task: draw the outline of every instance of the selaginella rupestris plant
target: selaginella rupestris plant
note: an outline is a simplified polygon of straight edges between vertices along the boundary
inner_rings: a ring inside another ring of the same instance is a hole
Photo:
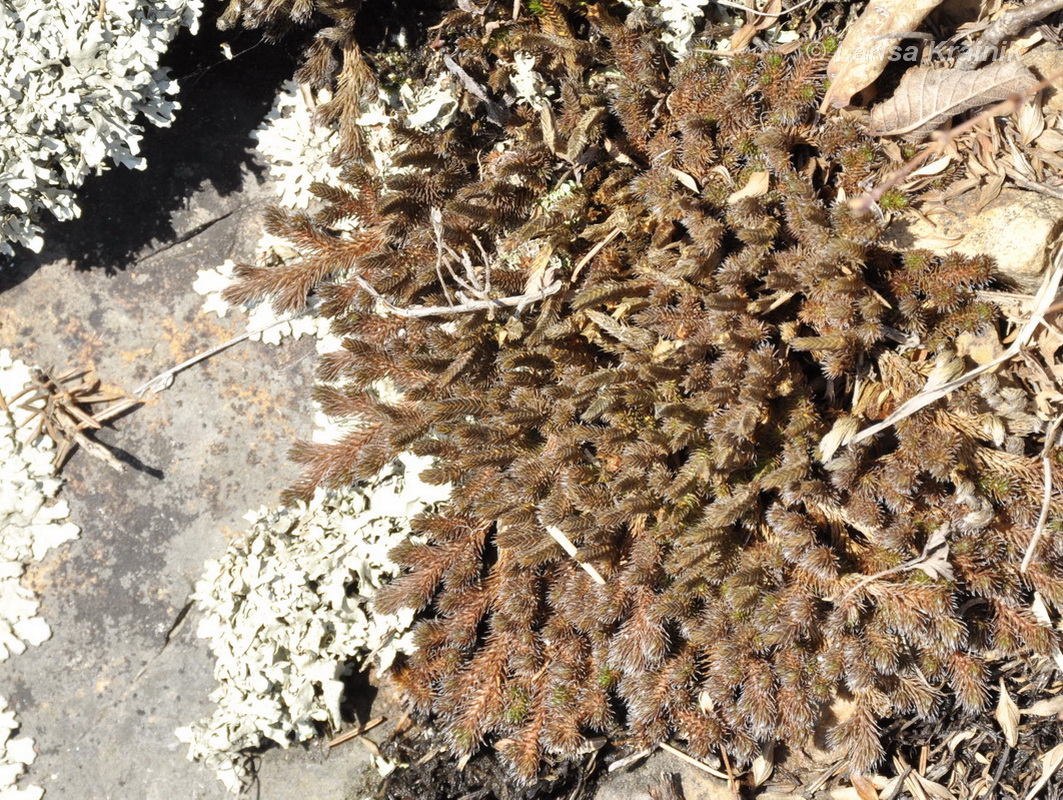
[[[931,368],[948,364],[956,336],[997,326],[996,312],[972,292],[991,278],[984,260],[888,252],[877,244],[881,223],[852,213],[846,202],[884,167],[879,149],[842,115],[821,116],[823,48],[735,55],[725,62],[699,52],[676,64],[660,49],[651,15],[581,5],[582,13],[542,0],[535,16],[511,20],[501,10],[448,15],[426,60],[448,57],[472,86],[456,125],[438,134],[407,133],[393,173],[381,178],[348,159],[343,185],[317,188],[327,207],[317,216],[274,212],[271,227],[303,249],[301,263],[244,269],[232,300],[272,295],[280,309],[297,308],[316,291],[345,349],[322,360],[318,398],[327,413],[353,423],[342,442],[296,449],[307,470],[296,492],[368,478],[404,449],[437,459],[427,478],[453,484],[452,500],[413,524],[418,537],[396,555],[407,570],[379,600],[381,610],[418,609],[417,649],[394,676],[412,707],[434,718],[457,755],[493,742],[529,780],[547,757],[572,757],[600,732],[642,748],[677,736],[698,757],[721,750],[746,763],[770,740],[804,741],[833,697],[848,697],[855,713],[832,732],[859,771],[880,761],[879,721],[896,715],[934,716],[953,703],[972,711],[987,701],[988,655],[1050,654],[1056,637],[1026,611],[1035,590],[1052,606],[1063,603],[1063,553],[1048,541],[1025,576],[1018,567],[1036,522],[1041,476],[1026,441],[1038,427],[1002,373],[983,386],[970,385],[876,437],[821,461],[818,445],[839,420],[878,421],[922,386]],[[552,98],[538,104],[503,101],[517,52],[531,57]],[[384,379],[402,391],[401,402],[381,401],[372,387]],[[561,532],[580,549],[570,558],[548,530]]]

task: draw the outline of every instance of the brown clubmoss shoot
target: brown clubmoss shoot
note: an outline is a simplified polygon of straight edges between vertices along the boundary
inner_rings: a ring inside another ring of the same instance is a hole
[[[879,721],[911,713],[931,718],[952,703],[973,711],[987,698],[987,655],[1051,654],[1056,639],[1025,612],[1034,589],[1054,608],[1063,603],[1063,553],[1053,536],[1039,555],[1045,568],[1020,574],[1021,547],[1036,525],[1041,473],[1036,456],[998,451],[979,420],[996,413],[971,384],[880,435],[820,463],[819,444],[839,418],[881,419],[925,384],[928,360],[947,355],[957,333],[997,323],[995,312],[973,294],[991,278],[987,261],[914,252],[901,257],[879,245],[880,225],[837,200],[858,195],[888,160],[851,120],[817,113],[831,41],[790,54],[743,54],[726,64],[700,51],[673,65],[647,17],[625,21],[599,5],[575,8],[540,0],[537,13],[512,21],[501,7],[449,16],[437,47],[497,98],[508,84],[511,46],[535,56],[537,72],[556,90],[548,112],[515,104],[492,122],[469,94],[453,128],[433,134],[400,132],[399,172],[382,181],[351,155],[343,187],[319,187],[327,208],[319,217],[275,213],[270,227],[305,250],[303,263],[245,270],[233,299],[272,295],[287,310],[316,292],[345,349],[324,359],[319,401],[330,416],[359,420],[343,441],[298,448],[307,473],[295,492],[369,477],[403,449],[437,459],[424,479],[453,485],[452,500],[413,523],[419,538],[394,555],[407,571],[380,596],[381,610],[420,610],[418,649],[395,677],[416,712],[434,715],[457,753],[500,738],[521,779],[533,780],[545,757],[573,757],[598,733],[645,747],[680,736],[696,756],[723,749],[746,764],[770,741],[803,742],[836,695],[851,697],[855,712],[833,734],[858,771],[880,761]],[[519,296],[537,281],[557,281],[557,292],[528,304],[409,316],[379,310],[445,307],[483,288],[489,274],[493,299]],[[919,558],[934,531],[946,531],[952,577],[896,568]],[[556,527],[577,546],[579,561],[566,554],[545,528]],[[388,379],[403,399],[384,402],[371,388]],[[891,191],[883,208],[897,212],[913,200]],[[581,190],[542,199],[575,178]],[[598,585],[579,562],[592,565],[606,582]]]

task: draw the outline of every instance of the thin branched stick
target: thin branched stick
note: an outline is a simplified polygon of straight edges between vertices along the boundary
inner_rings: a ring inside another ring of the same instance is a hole
[[[546,528],[547,533],[554,539],[571,558],[576,561],[579,565],[594,581],[600,585],[604,585],[606,581],[596,569],[595,567],[582,561],[577,557],[578,549],[562,530],[556,527],[548,525]]]
[[[1030,565],[1043,536],[1050,509],[1052,492],[1052,474],[1051,453],[1056,441],[1057,430],[1063,421],[1063,413],[1054,419],[1047,429],[1042,454],[1042,458],[1044,477],[1044,491],[1041,509],[1037,523],[1019,570],[1022,574],[1026,573]]]
[[[715,769],[668,743],[664,742],[659,744],[660,749],[665,751],[696,768],[705,772],[710,775],[719,779],[729,781],[733,780],[730,775]]]
[[[955,68],[962,70],[970,70],[978,67],[981,63],[995,54],[1004,40],[1016,36],[1033,23],[1063,8],[1063,0],[1040,0],[1031,4],[1013,9],[1001,14],[985,31],[981,37],[964,53],[955,61]]]
[[[158,393],[170,387],[173,383],[176,374],[221,352],[235,345],[247,340],[272,328],[292,321],[296,316],[290,315],[276,320],[261,328],[247,331],[197,354],[151,378],[135,390],[134,394],[139,397],[150,391]]]

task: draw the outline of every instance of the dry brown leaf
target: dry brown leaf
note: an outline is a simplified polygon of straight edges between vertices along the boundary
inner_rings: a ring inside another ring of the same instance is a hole
[[[878,792],[870,779],[862,775],[853,773],[850,778],[853,787],[861,800],[878,800]]]
[[[552,277],[550,268],[550,261],[553,254],[553,247],[545,244],[531,260],[527,267],[528,276],[525,285],[524,294],[532,294],[542,291],[551,281]]]
[[[920,570],[934,581],[940,578],[947,580],[953,580],[953,570],[949,561],[949,547],[946,536],[946,531],[942,528],[938,528],[929,538],[919,559],[911,563],[911,568]],[[928,378],[928,385],[932,382]]]
[[[979,193],[978,200],[975,207],[975,212],[980,212],[1000,195],[1004,186],[1006,179],[1006,174],[1002,173],[1001,174],[990,177]]]
[[[997,162],[997,156],[1001,143],[998,136],[989,136],[979,132],[975,137],[974,148],[974,159],[983,170],[980,174],[988,174],[1005,175],[1005,170],[1001,168]]]
[[[752,41],[759,31],[756,26],[747,22],[737,30],[730,38],[728,50],[731,52],[738,52],[745,49]]]
[[[755,22],[748,22],[732,35],[729,44],[729,51],[735,52],[745,49],[756,35],[777,23],[782,10],[781,0],[771,0],[762,12],[757,12],[757,18]]]
[[[919,787],[928,798],[934,798],[934,800],[956,800],[955,796],[948,788],[941,784],[928,779],[918,772],[913,771],[912,775],[918,783]]]
[[[981,185],[981,181],[973,175],[970,175],[965,178],[954,182],[940,192],[940,200],[947,203],[948,201],[953,200],[966,192],[978,189]],[[1002,180],[1004,176],[1000,176]],[[928,192],[927,194],[933,194]]]
[[[947,747],[950,753],[955,753],[959,746],[969,740],[975,737],[976,731],[969,729],[957,733],[950,738],[947,743]]]
[[[682,184],[696,194],[700,192],[696,179],[688,173],[679,170],[675,168],[669,168],[670,173]]]
[[[1022,145],[1028,145],[1036,139],[1045,131],[1046,125],[1040,102],[1029,102],[1019,108],[1015,115],[1015,123],[1020,135]]]
[[[728,198],[728,203],[733,204],[743,199],[757,197],[761,196],[767,192],[770,187],[770,174],[766,171],[757,171],[751,175],[745,186],[731,194]]]
[[[1015,94],[1024,94],[1038,84],[1038,79],[1021,62],[1001,61],[989,65],[982,69],[969,71],[915,67],[905,73],[893,97],[871,109],[871,123],[874,134],[882,136],[904,135],[911,139],[921,139],[954,115],[991,103],[1002,101]]]
[[[1027,708],[1021,710],[1021,714],[1045,717],[1055,716],[1063,712],[1063,695],[1057,695],[1057,696],[1039,701]]]
[[[1063,132],[1053,128],[1047,130],[1036,138],[1036,146],[1050,152],[1058,152],[1063,151]]]
[[[753,786],[758,787],[765,783],[771,776],[774,770],[775,762],[775,747],[774,743],[770,743],[763,746],[761,752],[754,760],[751,769],[751,777]]]
[[[909,180],[920,177],[927,176],[934,176],[938,175],[946,169],[953,160],[953,155],[945,155],[913,171],[909,176]]]
[[[1053,620],[1041,594],[1035,591],[1033,596],[1033,600],[1030,606],[1030,610],[1036,621],[1045,626],[1053,626]]]
[[[842,43],[828,64],[827,74],[832,83],[823,102],[842,108],[849,104],[852,97],[873,82],[888,64],[897,44],[906,34],[916,30],[928,14],[944,0],[872,0],[860,16],[850,27]]]
[[[1043,177],[1038,174],[1036,168],[1026,156],[1020,151],[1015,143],[1009,135],[1008,140],[1009,155],[1011,163],[1016,171],[1023,177],[1032,181],[1040,181]]]
[[[1000,684],[1000,695],[994,716],[1000,726],[1009,747],[1015,748],[1018,740],[1018,727],[1020,716],[1017,706],[1010,696],[1002,678]]]

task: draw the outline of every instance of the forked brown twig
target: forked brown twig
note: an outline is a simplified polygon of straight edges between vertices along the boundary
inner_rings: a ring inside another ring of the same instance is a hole
[[[361,737],[370,730],[376,727],[385,721],[385,717],[380,716],[370,720],[364,724],[340,734],[328,741],[328,747],[331,748],[337,746],[353,739]]]
[[[1054,12],[1063,9],[1063,0],[1040,0],[1031,4],[1011,9],[1001,14],[994,22],[990,24],[981,37],[955,61],[955,68],[962,70],[970,70],[977,67],[988,58],[997,52],[1004,40],[1016,36],[1032,24]]]

